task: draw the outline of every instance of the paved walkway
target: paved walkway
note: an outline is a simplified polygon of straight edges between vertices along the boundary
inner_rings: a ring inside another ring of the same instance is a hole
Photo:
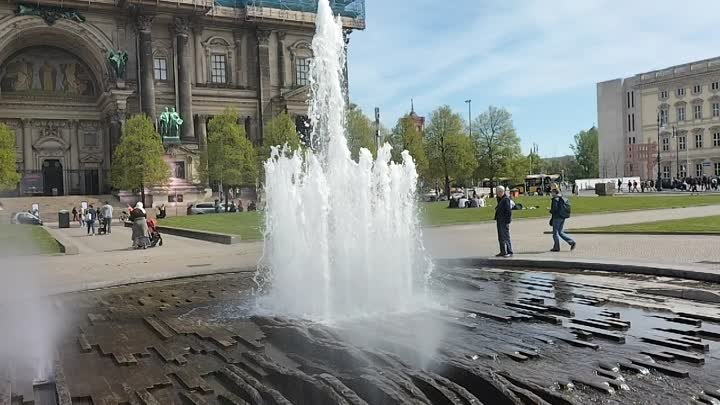
[[[71,240],[78,246],[79,254],[20,258],[5,268],[16,268],[34,276],[36,285],[47,293],[56,293],[168,278],[235,270],[252,271],[262,254],[262,242],[244,243],[229,246],[164,235],[164,246],[146,250],[130,250],[130,229],[115,225],[112,235],[89,237],[76,225],[69,229],[59,229],[51,224],[48,229],[52,233]],[[549,229],[546,219],[516,220],[511,227],[516,256],[520,258],[575,260],[589,259],[628,263],[655,263],[692,266],[705,271],[720,271],[720,236],[577,235],[578,249],[570,253],[565,245],[561,253],[548,253],[552,243],[551,236],[543,233]],[[429,228],[424,229],[425,244],[429,253],[437,258],[483,256],[495,255],[498,249],[494,222],[478,224]],[[578,216],[570,219],[568,225],[572,228],[634,223],[663,219],[677,219],[720,214],[720,205],[704,207]]]

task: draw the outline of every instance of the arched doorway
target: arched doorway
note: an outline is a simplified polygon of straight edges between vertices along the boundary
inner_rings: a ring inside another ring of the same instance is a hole
[[[50,196],[55,195],[64,195],[64,187],[63,166],[59,159],[45,159],[42,165],[43,187],[44,195]]]

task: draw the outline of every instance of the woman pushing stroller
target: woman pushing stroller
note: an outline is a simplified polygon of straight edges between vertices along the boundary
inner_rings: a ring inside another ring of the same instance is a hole
[[[150,241],[148,237],[147,215],[142,202],[138,202],[134,208],[128,207],[130,211],[129,218],[132,223],[132,233],[133,249],[145,249],[151,245]]]

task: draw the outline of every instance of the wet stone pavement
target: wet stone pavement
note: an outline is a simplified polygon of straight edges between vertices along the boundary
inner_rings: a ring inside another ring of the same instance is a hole
[[[442,303],[419,312],[324,324],[263,316],[252,316],[251,275],[239,274],[160,282],[53,297],[46,308],[65,324],[50,381],[33,385],[34,371],[18,363],[0,364],[0,405],[41,404],[81,405],[232,404],[272,405],[301,404],[316,405],[455,404],[459,405],[720,404],[720,305],[668,297],[667,292],[717,291],[718,287],[678,280],[612,276],[595,273],[563,273],[454,268],[439,270],[432,291]]]

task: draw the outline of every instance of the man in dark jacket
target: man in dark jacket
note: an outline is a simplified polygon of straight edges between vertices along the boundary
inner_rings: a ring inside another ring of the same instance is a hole
[[[512,220],[512,206],[510,198],[505,192],[505,188],[501,186],[496,187],[497,205],[495,209],[495,219],[497,227],[497,230],[500,252],[496,257],[513,257],[513,251],[510,236],[510,224]]]
[[[550,225],[552,226],[553,232],[553,238],[554,244],[551,250],[553,252],[560,252],[560,240],[561,238],[570,245],[571,250],[574,250],[576,246],[576,242],[564,232],[564,224],[566,219],[570,217],[570,210],[569,203],[560,193],[556,188],[551,191],[552,196],[550,213],[551,213]]]

